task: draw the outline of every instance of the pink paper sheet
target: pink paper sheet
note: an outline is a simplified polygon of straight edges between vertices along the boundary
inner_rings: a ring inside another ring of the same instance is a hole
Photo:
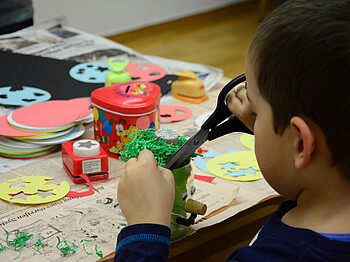
[[[13,120],[19,124],[34,127],[57,127],[67,125],[85,117],[92,113],[92,109],[89,108],[90,102],[88,97],[83,97],[85,98],[80,98],[68,100],[52,100],[34,104],[30,106],[20,108],[14,111],[12,115]]]

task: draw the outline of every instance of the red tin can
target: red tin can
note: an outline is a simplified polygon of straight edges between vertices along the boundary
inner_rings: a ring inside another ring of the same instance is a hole
[[[119,153],[125,145],[130,139],[128,132],[137,129],[159,128],[159,109],[161,90],[159,86],[153,83],[135,81],[101,88],[94,90],[91,94],[91,103],[93,107],[94,119],[94,132],[95,138],[101,145],[104,150],[112,157],[119,158]]]

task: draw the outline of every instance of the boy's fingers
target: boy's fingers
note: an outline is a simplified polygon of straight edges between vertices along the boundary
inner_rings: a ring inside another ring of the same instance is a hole
[[[244,84],[239,84],[241,85],[236,86],[229,94],[226,99],[226,101],[227,105],[231,112],[232,112],[236,115],[240,116],[249,111],[251,111],[250,105],[248,99],[246,95],[246,89],[244,88]]]
[[[138,161],[137,160],[136,158],[132,158],[130,159],[125,163],[131,165],[129,164],[133,164]]]
[[[226,99],[227,103],[227,105],[230,111],[235,115],[239,114],[239,113],[242,109],[242,102],[236,95],[231,93],[230,95],[229,93],[229,98]]]
[[[153,154],[150,150],[146,149],[144,150],[142,150],[139,155],[138,160],[139,161],[143,163],[148,163],[152,161],[156,164],[157,164],[157,162]]]
[[[136,164],[137,163],[137,159],[136,158],[133,158],[129,159],[126,163],[126,168],[127,168]]]
[[[160,172],[168,179],[168,178],[173,181],[174,181],[173,173],[168,169],[161,166],[159,166],[157,167]]]
[[[161,173],[166,181],[167,181],[168,185],[171,185],[172,187],[172,193],[176,192],[175,191],[175,183],[173,174],[170,170],[160,166],[157,167],[158,169]]]
[[[246,89],[244,88],[240,88],[242,89],[238,89],[236,95],[239,100],[241,100],[242,103],[249,103],[247,99],[246,93]]]
[[[240,99],[242,102],[242,94],[241,96],[243,89],[245,92],[245,84],[242,83],[238,85],[233,89],[233,91],[236,97]]]

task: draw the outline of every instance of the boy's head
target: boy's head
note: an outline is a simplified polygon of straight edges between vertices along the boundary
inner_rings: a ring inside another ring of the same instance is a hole
[[[293,116],[298,116],[306,118],[317,124],[325,135],[327,143],[332,155],[332,162],[341,172],[350,178],[350,140],[348,136],[350,131],[350,0],[290,0],[278,8],[268,17],[262,23],[255,35],[249,47],[247,58],[254,69],[254,74],[260,94],[269,104],[272,110],[274,129],[277,134],[282,134]]]

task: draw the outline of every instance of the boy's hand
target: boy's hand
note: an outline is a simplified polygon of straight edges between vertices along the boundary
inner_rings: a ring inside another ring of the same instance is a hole
[[[254,131],[253,128],[254,130],[255,115],[252,115],[252,109],[249,103],[246,92],[245,84],[242,83],[238,85],[227,95],[226,100],[227,105],[230,111],[244,123],[250,130]]]
[[[158,166],[155,158],[151,151],[147,150],[143,150],[139,155],[138,159],[134,158],[129,160],[126,165],[124,174],[121,175],[118,188],[118,200],[122,211],[129,225],[141,223],[152,223],[161,224],[170,227],[172,209],[173,207],[175,191],[175,187],[173,175],[171,171],[162,167]]]

